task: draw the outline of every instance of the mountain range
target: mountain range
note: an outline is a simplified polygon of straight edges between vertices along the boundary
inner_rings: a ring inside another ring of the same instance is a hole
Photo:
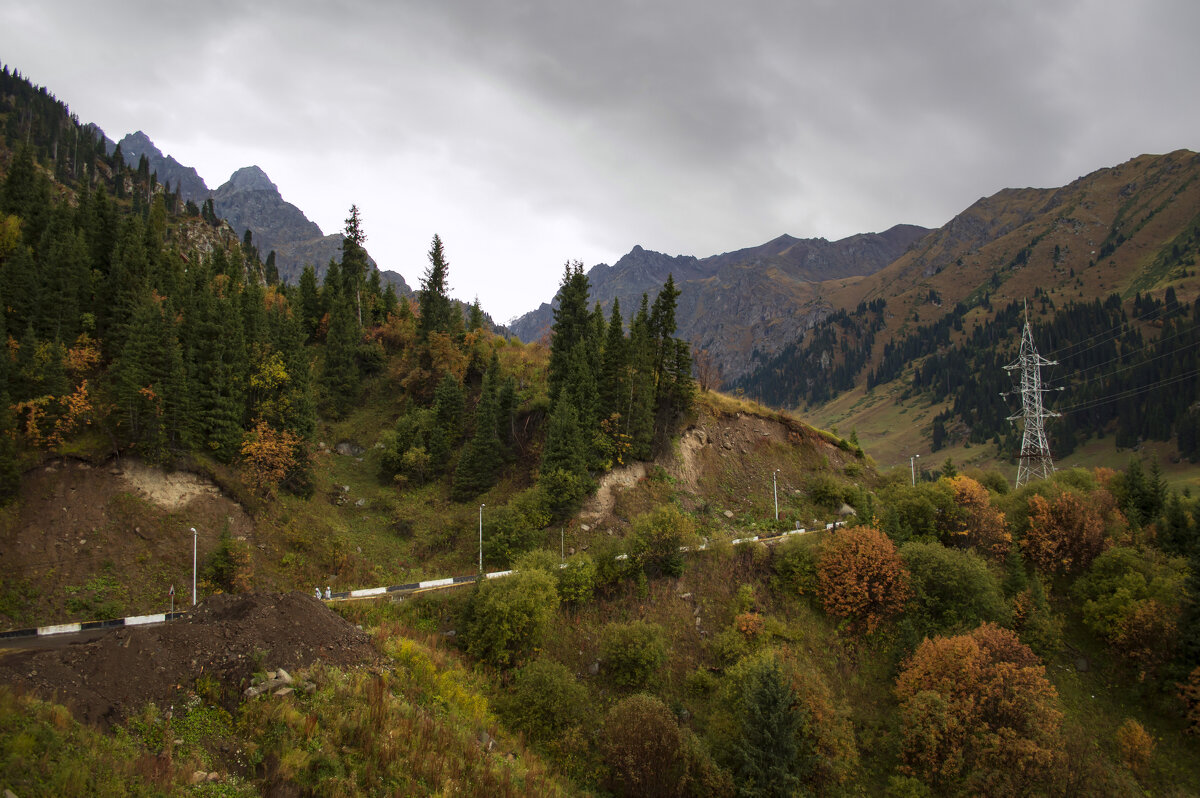
[[[186,166],[161,151],[145,133],[139,131],[127,135],[118,143],[126,163],[136,167],[143,156],[160,182],[168,183],[180,193],[181,198],[199,205],[211,197],[216,215],[227,220],[237,234],[251,231],[255,245],[263,256],[272,251],[276,252],[276,267],[282,281],[296,283],[306,263],[313,265],[318,278],[322,277],[330,260],[340,258],[343,235],[339,232],[327,235],[296,206],[284,200],[277,187],[260,167],[250,166],[239,169],[215,191],[211,190],[193,167]],[[412,295],[412,290],[399,272],[381,270],[380,274],[384,282],[390,282],[401,296]],[[117,144],[109,146],[110,154]]]
[[[677,311],[678,335],[691,342],[694,350],[706,350],[727,380],[743,375],[751,368],[753,356],[768,356],[804,333],[828,314],[828,306],[813,302],[816,285],[834,280],[856,281],[889,265],[929,231],[914,225],[897,225],[881,233],[863,233],[832,242],[822,238],[800,239],[786,234],[760,245],[702,258],[666,255],[637,246],[611,266],[602,263],[588,270],[592,299],[608,310],[616,299],[627,319],[636,312],[643,292],[653,296],[670,274],[681,291]],[[553,320],[553,303],[545,303],[509,324],[512,332],[527,341],[538,339],[548,331]]]

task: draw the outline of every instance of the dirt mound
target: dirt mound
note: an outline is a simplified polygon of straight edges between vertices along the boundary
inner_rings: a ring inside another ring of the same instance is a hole
[[[216,595],[204,601],[186,618],[155,627],[124,627],[90,642],[70,644],[55,650],[17,652],[0,658],[0,679],[69,706],[80,720],[106,727],[129,715],[150,700],[164,707],[173,703],[204,674],[217,679],[232,704],[256,670],[281,667],[290,670],[320,662],[341,667],[370,663],[378,657],[366,634],[337,615],[313,597],[298,593],[285,594]]]

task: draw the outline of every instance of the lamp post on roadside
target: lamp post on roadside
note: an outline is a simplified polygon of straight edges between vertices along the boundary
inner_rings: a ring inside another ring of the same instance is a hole
[[[196,582],[197,560],[198,534],[196,528],[192,527],[190,531],[193,533],[193,573],[192,596],[192,605],[195,606],[197,602]]]
[[[479,510],[479,573],[483,574],[482,567],[482,510],[486,505],[481,503]]]
[[[915,460],[921,456],[919,454],[915,454],[910,457],[910,468],[912,480],[912,486],[916,487],[915,486]]]
[[[779,473],[779,469],[775,469],[772,476],[773,480],[773,492],[775,512],[775,520],[779,521],[779,513],[777,491],[777,474]]]

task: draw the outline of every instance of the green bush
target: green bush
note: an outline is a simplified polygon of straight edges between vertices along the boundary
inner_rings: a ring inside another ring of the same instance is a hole
[[[605,761],[610,769],[609,786],[618,796],[681,796],[687,766],[681,754],[684,743],[678,724],[669,709],[656,697],[640,694],[623,698],[608,711],[601,730],[601,748]]]
[[[626,554],[626,540],[618,538],[602,537],[593,546],[596,569],[595,587],[608,594],[615,592],[619,586],[639,572],[633,558],[627,556],[622,559],[617,559],[618,555]]]
[[[785,590],[801,595],[816,596],[818,581],[817,568],[818,552],[811,539],[806,539],[802,536],[791,536],[776,546],[773,552],[772,565],[776,585]]]
[[[818,507],[830,511],[838,511],[845,500],[846,494],[846,488],[844,484],[832,476],[826,473],[815,473],[807,479],[806,490],[812,503]]]
[[[986,561],[972,551],[945,548],[940,543],[913,541],[900,546],[900,554],[910,574],[909,584],[913,595],[901,623],[915,635],[914,644],[924,637],[938,633],[949,634],[969,631],[987,621],[1008,624],[1010,614],[997,579],[988,568]]]
[[[695,523],[691,517],[686,515],[674,505],[666,504],[633,518],[633,531],[629,555],[650,576],[681,576],[684,568],[684,556],[679,550],[681,546],[693,544],[696,538]]]
[[[543,531],[551,520],[549,505],[545,492],[540,486],[534,486],[515,495],[508,503],[493,514],[490,524],[485,524],[484,543],[488,559],[499,564],[511,564],[518,555],[531,549],[544,537]]]
[[[1096,558],[1088,572],[1077,581],[1073,591],[1082,604],[1084,624],[1093,632],[1104,639],[1118,652],[1134,660],[1151,664],[1169,656],[1175,643],[1176,623],[1187,596],[1188,566],[1184,558],[1171,558],[1151,549],[1141,550],[1128,547],[1115,547]]]
[[[905,484],[891,486],[883,491],[880,497],[884,511],[880,520],[880,528],[898,544],[913,540],[931,541],[938,539],[945,530],[945,525],[956,517],[953,491],[944,479],[934,483],[921,483],[914,487]]]
[[[610,623],[602,630],[601,657],[605,671],[616,685],[628,688],[640,688],[646,686],[667,661],[667,648],[663,630],[660,626],[639,620],[628,623]]]
[[[597,568],[593,559],[587,553],[579,553],[569,558],[566,563],[566,567],[559,569],[557,573],[559,594],[562,601],[575,606],[581,605],[590,601],[595,589],[597,578]]]
[[[534,743],[543,743],[582,723],[587,715],[588,705],[587,689],[575,679],[566,667],[554,661],[539,659],[530,663],[516,672],[511,690],[497,702],[498,713],[507,725],[526,734]]]
[[[517,573],[501,579],[480,581],[465,610],[464,636],[466,649],[472,656],[500,667],[508,667],[541,645],[555,613],[559,602],[554,579],[544,571],[534,569]]]

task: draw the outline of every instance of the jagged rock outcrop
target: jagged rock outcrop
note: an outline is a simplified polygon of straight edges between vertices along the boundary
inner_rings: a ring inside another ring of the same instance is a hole
[[[144,132],[138,131],[123,137],[119,143],[126,163],[133,167],[137,166],[142,156],[146,156],[151,173],[155,173],[160,184],[169,183],[173,191],[177,190],[184,201],[190,200],[199,205],[209,196],[210,192],[205,182],[193,167],[184,166],[172,157],[163,154]]]

